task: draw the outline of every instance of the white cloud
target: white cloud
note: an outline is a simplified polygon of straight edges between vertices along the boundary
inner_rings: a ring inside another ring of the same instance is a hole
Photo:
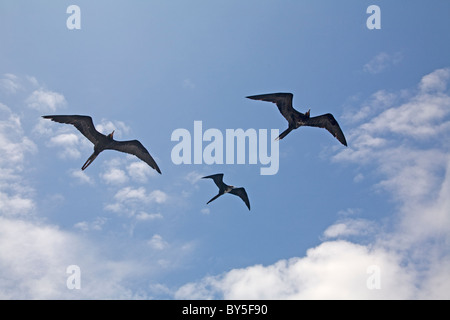
[[[74,227],[83,231],[92,231],[90,230],[98,231],[102,230],[103,226],[107,221],[108,220],[104,217],[97,217],[96,219],[90,222],[86,221],[82,221],[75,224]]]
[[[2,76],[4,77],[0,79],[0,88],[4,90],[6,92],[10,94],[14,94],[18,92],[22,87],[20,83],[20,79],[16,75],[7,73]]]
[[[373,74],[377,74],[382,72],[386,70],[388,67],[398,65],[396,64],[400,63],[403,58],[402,54],[398,52],[393,54],[389,54],[385,52],[381,52],[366,64],[364,65],[363,70],[366,72]]]
[[[5,216],[18,215],[22,215],[26,214],[30,212],[35,208],[35,204],[33,200],[29,198],[23,196],[19,194],[9,195],[6,193],[0,191],[0,213]]]
[[[81,154],[78,147],[80,143],[79,136],[74,133],[63,133],[54,136],[50,138],[49,143],[50,146],[58,147],[57,153],[60,158],[65,159],[69,158],[76,159],[80,158]]]
[[[148,242],[149,245],[154,249],[158,250],[162,250],[168,247],[168,243],[162,238],[163,237],[157,234],[156,234],[152,236],[152,237]]]
[[[24,133],[19,115],[12,112],[9,107],[0,103],[0,155],[0,215],[9,216],[26,215],[32,213],[35,208],[35,203],[30,196],[32,190],[23,183],[21,176],[23,172],[28,170],[26,163],[26,157],[37,153],[37,147],[32,140],[27,137]]]
[[[352,236],[361,235],[365,235],[373,232],[374,226],[372,222],[367,220],[361,219],[345,219],[347,220],[337,222],[329,227],[324,231],[324,237],[327,239],[334,238],[338,238]]]
[[[363,125],[361,129],[367,132],[392,133],[406,135],[418,139],[425,139],[431,136],[440,134],[450,128],[450,121],[439,121],[450,113],[450,97],[445,95],[436,95],[432,96],[419,94],[411,100],[398,107],[387,109],[369,123]]]
[[[63,231],[54,226],[0,217],[0,268],[2,276],[0,295],[0,299],[121,299],[146,298],[137,295],[125,286],[127,281],[138,273],[142,272],[142,267],[132,262],[115,262],[107,259],[90,243],[75,234]],[[80,269],[81,290],[71,290],[67,288],[66,281],[70,275],[66,272],[68,265],[77,265]]]
[[[156,176],[156,171],[149,167],[145,162],[141,161],[134,161],[128,165],[126,169],[127,169],[128,175],[135,181],[142,183],[144,183],[148,181],[148,177],[155,176]]]
[[[128,181],[128,177],[124,171],[117,168],[109,168],[107,171],[101,174],[102,179],[108,184],[116,185],[119,184],[123,184],[127,182]]]
[[[84,171],[80,170],[82,169],[77,169],[75,170],[71,170],[70,172],[71,176],[76,178],[79,182],[87,184],[93,184],[94,182],[92,178]]]
[[[423,77],[419,85],[420,89],[424,92],[437,91],[441,91],[441,92],[445,90],[447,86],[447,82],[450,77],[450,68],[446,68],[442,69],[439,69]]]
[[[203,175],[196,171],[190,171],[184,178],[192,184],[196,184],[204,175]]]
[[[344,120],[351,123],[363,121],[381,111],[387,108],[392,106],[398,99],[397,94],[392,93],[385,90],[379,90],[370,96],[368,100],[364,102],[356,108],[347,108],[347,109],[343,116]],[[357,98],[353,98],[352,104],[356,103],[358,99]]]
[[[66,106],[66,101],[63,95],[59,93],[42,89],[38,89],[33,92],[26,100],[26,104],[31,108],[37,110],[41,112],[53,112],[62,107]]]
[[[111,203],[105,205],[105,209],[120,214],[124,214],[130,217],[142,212],[152,204],[161,204],[167,201],[168,195],[164,192],[160,190],[154,190],[150,192],[147,192],[146,188],[143,187],[135,188],[128,186],[120,189],[114,196],[115,202]]]
[[[136,214],[136,218],[137,220],[146,221],[158,219],[162,219],[164,217],[159,213],[150,213],[152,214],[142,211]]]
[[[144,202],[148,202],[149,200],[146,190],[144,187],[135,188],[129,187],[125,187],[121,189],[115,194],[114,198],[121,202],[138,201]]]
[[[0,103],[0,114],[1,118],[0,123],[0,154],[2,155],[0,158],[0,166],[9,167],[14,167],[14,169],[19,169],[24,160],[24,157],[28,154],[33,154],[37,152],[37,147],[35,143],[24,134],[21,122],[19,115],[14,113],[5,105]]]
[[[266,299],[404,299],[414,298],[411,294],[414,290],[412,279],[414,275],[405,268],[400,267],[400,258],[394,254],[380,249],[369,249],[368,247],[344,241],[323,242],[325,243],[307,251],[306,257],[279,261],[272,265],[267,266],[257,265],[240,269],[234,269],[222,275],[213,277],[207,277],[196,283],[190,283],[183,286],[176,292],[175,298],[182,299],[253,299],[257,300]],[[373,265],[380,269],[380,285],[379,290],[367,284],[372,274],[368,273]]]
[[[168,198],[168,195],[164,192],[160,190],[153,190],[149,195],[150,202],[151,201],[153,201],[159,204],[166,202]]]

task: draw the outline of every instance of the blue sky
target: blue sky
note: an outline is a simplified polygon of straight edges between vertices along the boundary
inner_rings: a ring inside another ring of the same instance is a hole
[[[449,189],[450,79],[449,2],[410,1],[406,4],[392,1],[248,1],[94,1],[1,1],[0,10],[0,297],[4,299],[187,299],[400,299],[449,298],[450,286],[450,216]],[[213,127],[225,135],[226,129],[285,130],[288,125],[273,103],[248,100],[245,96],[282,91],[294,93],[294,107],[303,113],[311,108],[311,116],[332,112],[340,124],[349,143],[347,149],[322,128],[298,128],[279,143],[279,171],[274,175],[260,175],[261,164],[174,164],[170,155],[177,142],[170,139],[176,129],[185,128],[193,135],[194,121],[202,121],[203,131]],[[43,114],[84,114],[92,116],[97,129],[105,134],[114,130],[117,140],[139,139],[154,157],[162,171],[162,176],[134,157],[105,150],[84,172],[80,168],[92,152],[92,145],[74,127],[40,119]],[[218,191],[213,182],[198,177],[222,172],[226,183],[246,187],[252,207],[250,212],[239,198],[227,195],[205,205]],[[381,30],[368,30],[366,9],[375,3],[381,9]],[[73,4],[80,6],[81,29],[68,30],[66,9]],[[81,289],[69,289],[66,284],[70,264],[80,266]],[[375,288],[367,282],[378,279]]]

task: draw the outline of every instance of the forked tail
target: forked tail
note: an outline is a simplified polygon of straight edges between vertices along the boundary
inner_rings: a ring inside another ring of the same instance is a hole
[[[207,204],[208,204],[216,199],[223,194],[221,193],[218,194],[208,201]]]
[[[98,153],[94,152],[87,160],[84,164],[81,169],[84,170],[93,162],[98,155]]]
[[[289,127],[287,128],[289,129],[287,129],[280,134],[276,139],[276,140],[280,140],[282,139],[294,129],[295,128]]]

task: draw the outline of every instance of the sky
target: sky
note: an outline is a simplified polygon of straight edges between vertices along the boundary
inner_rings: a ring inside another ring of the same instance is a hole
[[[0,299],[450,299],[450,66],[449,1],[340,1],[204,1],[12,1],[0,2]],[[97,129],[106,135],[114,130],[116,140],[140,140],[161,168],[161,175],[132,155],[105,150],[84,172],[80,168],[93,151],[93,146],[75,127],[42,119],[41,115],[74,114],[91,116]],[[332,112],[346,136],[348,148],[323,129],[303,127],[293,131],[275,146],[271,130],[285,131],[287,123],[273,103],[250,100],[247,96],[275,92],[292,92],[294,108],[301,112],[311,111],[311,116]],[[227,162],[226,131],[239,129],[255,131],[258,142],[256,163],[250,163],[248,141],[244,163]],[[212,180],[200,177],[223,172],[225,183],[247,189],[251,210],[237,197],[228,194],[206,204],[219,191]],[[221,163],[209,163],[200,152],[200,163],[194,163],[194,141],[201,152],[213,143],[201,135],[207,131],[223,138]],[[192,163],[178,163],[172,152],[182,141],[174,138],[174,132],[188,132]],[[278,171],[262,176],[261,145],[271,151],[277,146]],[[195,124],[201,123],[200,137]]]

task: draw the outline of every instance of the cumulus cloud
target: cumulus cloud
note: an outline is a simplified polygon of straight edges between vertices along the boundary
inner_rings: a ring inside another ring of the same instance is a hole
[[[190,171],[184,178],[192,184],[196,184],[204,175],[203,175],[196,171]]]
[[[129,186],[120,189],[114,196],[115,202],[110,203],[105,205],[105,209],[111,211],[115,212],[119,214],[124,214],[128,216],[134,216],[138,213],[144,211],[145,208],[152,204],[161,204],[166,202],[169,196],[164,192],[160,190],[154,190],[149,192],[143,187],[134,188]]]
[[[77,149],[80,143],[79,136],[74,133],[62,133],[50,138],[48,145],[59,148],[57,153],[60,158],[67,159],[65,158],[77,159],[81,156],[81,152]]]
[[[347,109],[343,116],[344,120],[351,123],[360,122],[365,120],[369,117],[373,117],[377,113],[386,109],[387,108],[392,106],[398,99],[398,94],[393,93],[386,90],[379,90],[373,94],[365,101],[364,101],[355,108],[347,108]],[[358,98],[353,96],[353,103],[358,102]]]
[[[101,174],[102,179],[108,184],[114,184],[112,185],[122,184],[126,183],[128,181],[128,177],[124,171],[117,168],[109,168],[107,171]]]
[[[63,231],[54,226],[0,217],[0,261],[2,290],[0,290],[0,299],[7,299],[121,299],[142,298],[131,291],[125,285],[129,278],[133,278],[133,272],[138,272],[142,268],[130,262],[114,262],[104,257],[88,242],[75,234]],[[81,290],[69,289],[66,282],[71,273],[67,273],[67,267],[76,264],[80,269]]]
[[[396,65],[402,61],[403,57],[401,53],[397,52],[393,54],[389,54],[385,52],[381,52],[364,65],[363,69],[364,71],[372,74],[376,74],[380,73],[384,71],[391,66],[395,66]]]
[[[158,219],[162,219],[163,218],[162,214],[158,213],[149,213],[142,211],[136,214],[136,218],[137,220],[146,221]]]
[[[59,93],[47,90],[41,89],[33,91],[31,95],[26,99],[26,104],[31,108],[37,110],[41,112],[53,112],[62,107],[66,105],[66,101],[63,95]]]
[[[149,177],[156,176],[156,171],[143,161],[132,161],[127,167],[127,172],[130,177],[135,181],[140,183],[144,183],[147,182]]]
[[[18,215],[22,215],[31,212],[35,208],[35,204],[33,200],[27,197],[23,196],[19,194],[10,195],[6,193],[0,191],[0,213],[5,216]]]
[[[378,223],[353,217],[353,209],[340,214],[343,218],[327,228],[323,235],[324,242],[308,250],[306,256],[282,260],[267,266],[257,265],[231,270],[220,275],[207,277],[180,287],[174,295],[180,299],[408,299],[450,299],[450,257],[448,246],[450,239],[450,199],[450,156],[448,152],[450,98],[448,90],[449,69],[439,69],[423,77],[415,90],[373,96],[378,101],[386,101],[367,105],[362,114],[353,119],[357,124],[349,133],[349,148],[336,154],[332,160],[345,164],[355,163],[362,167],[368,167],[378,174],[379,181],[375,187],[389,195],[396,204],[398,210],[392,218]],[[349,241],[353,237],[359,237],[358,241]]]
[[[148,243],[152,248],[157,250],[161,250],[165,249],[168,245],[168,244],[160,235],[156,234],[152,236],[152,237],[148,242]]]
[[[26,156],[33,155],[37,152],[37,146],[31,139],[26,136],[22,127],[20,116],[12,112],[10,108],[0,102],[0,155],[0,214],[7,216],[25,215],[31,213],[35,208],[35,204],[30,195],[33,191],[22,182],[21,174],[26,170]]]
[[[71,176],[76,178],[79,182],[87,184],[93,184],[94,182],[94,181],[86,172],[79,169],[75,169],[77,170],[71,170],[70,172]]]
[[[450,77],[450,68],[445,68],[443,69],[439,69],[423,77],[419,85],[420,88],[422,92],[439,91],[445,91],[449,77]]]
[[[102,230],[103,226],[107,221],[108,220],[104,217],[98,217],[94,220],[89,222],[87,221],[82,221],[75,224],[74,227],[83,231],[92,231],[90,230],[98,231]]]
[[[4,74],[0,80],[0,88],[7,93],[11,94],[15,94],[23,87],[21,86],[19,77],[13,74],[7,73],[8,74]]]
[[[3,155],[0,158],[0,165],[8,167],[20,168],[26,154],[33,154],[37,152],[37,145],[28,137],[24,133],[19,115],[11,111],[9,107],[1,103],[0,104],[0,114],[1,118],[0,123],[0,153]]]
[[[333,238],[337,238],[353,236],[362,235],[366,235],[373,232],[375,227],[373,222],[363,219],[345,219],[334,224],[327,228],[324,232],[324,238],[328,239]]]
[[[400,257],[380,249],[369,249],[368,247],[344,241],[323,242],[317,247],[308,250],[305,257],[279,261],[270,266],[256,265],[240,269],[235,269],[218,276],[209,276],[196,283],[189,283],[183,286],[176,292],[175,297],[179,299],[215,299],[219,298],[228,299],[326,299],[405,299],[412,298],[413,287],[412,280],[413,275],[405,268],[400,267]],[[370,285],[371,277],[380,275],[379,287]],[[380,274],[372,275],[372,269],[379,270]]]

